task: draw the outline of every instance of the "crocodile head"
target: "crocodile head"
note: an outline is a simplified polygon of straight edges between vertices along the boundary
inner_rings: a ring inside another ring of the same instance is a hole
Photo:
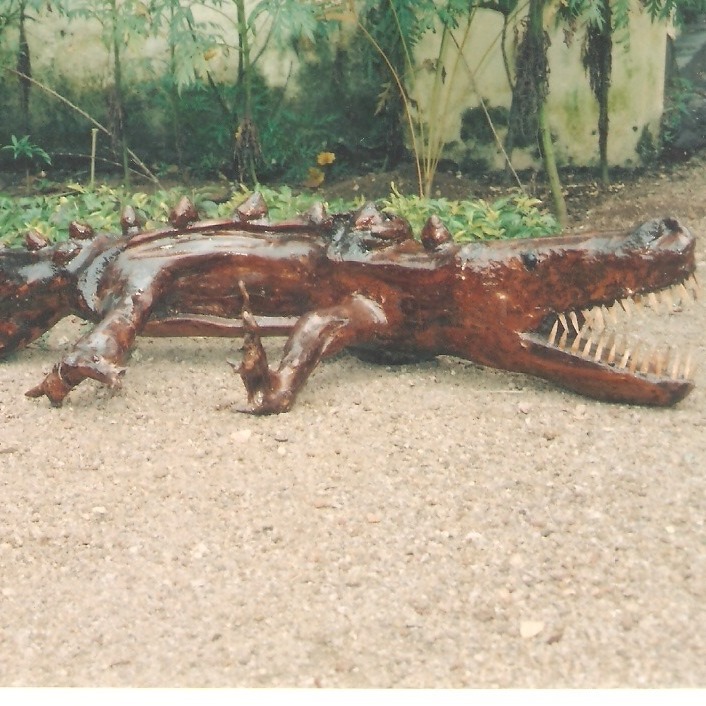
[[[464,310],[472,310],[472,325],[480,342],[465,341],[467,357],[487,365],[536,375],[597,399],[637,404],[671,405],[685,397],[693,387],[691,357],[674,348],[652,349],[635,344],[613,328],[618,310],[629,310],[641,302],[674,310],[696,296],[695,263],[695,238],[675,219],[653,220],[628,233],[614,232],[468,245],[459,250],[460,277],[468,281]]]

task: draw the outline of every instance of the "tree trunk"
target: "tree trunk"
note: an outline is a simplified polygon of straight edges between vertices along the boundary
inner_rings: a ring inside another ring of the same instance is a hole
[[[553,201],[555,214],[560,224],[565,227],[568,221],[566,205],[558,172],[546,107],[546,88],[539,90],[539,99],[537,107],[537,124],[542,151],[544,167],[549,183]],[[544,10],[547,0],[529,0],[527,32],[533,36],[535,45],[545,46],[544,39],[545,32],[544,23]]]
[[[176,59],[176,48],[173,37],[173,27],[175,22],[176,4],[177,0],[170,0],[170,7],[169,58],[170,74],[170,84],[169,91],[171,107],[171,111],[172,131],[174,143],[174,151],[176,159],[176,163],[180,169],[183,167],[183,137],[180,114],[180,106],[181,102],[179,92],[176,74],[177,70]]]
[[[568,213],[556,162],[550,128],[548,122],[546,104],[542,104],[539,109],[538,122],[543,155],[544,167],[546,172],[550,187],[555,214],[559,223],[563,228],[567,226],[568,222]]]
[[[31,134],[30,104],[31,72],[31,63],[29,46],[26,37],[25,28],[26,14],[25,16],[26,0],[20,3],[19,20],[19,38],[17,60],[17,70],[19,74],[21,111],[22,115],[23,131],[26,136]]]
[[[256,160],[259,153],[259,144],[256,129],[252,117],[252,72],[246,10],[244,0],[236,0],[238,37],[239,41],[239,56],[238,79],[242,84],[244,98],[243,102],[242,117],[237,129],[235,150],[241,182],[246,173],[252,185],[257,184],[256,165]]]
[[[113,114],[115,137],[121,154],[125,185],[130,183],[129,163],[129,153],[125,133],[125,117],[120,46],[118,9],[116,0],[111,0],[111,27],[113,47],[113,65],[114,99]]]
[[[599,46],[598,55],[600,63],[599,76],[599,82],[596,91],[599,107],[598,129],[599,141],[600,176],[602,184],[606,186],[610,183],[608,160],[609,112],[608,103],[612,69],[612,12],[609,0],[604,0],[602,9],[603,19],[603,25],[599,34]]]

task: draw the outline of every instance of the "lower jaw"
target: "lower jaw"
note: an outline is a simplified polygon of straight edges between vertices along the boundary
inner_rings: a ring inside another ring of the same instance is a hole
[[[523,338],[524,356],[524,364],[517,367],[525,372],[559,384],[574,391],[598,400],[629,404],[657,406],[672,406],[686,397],[694,388],[693,380],[684,378],[680,379],[640,373],[581,358],[533,339],[532,334],[525,334]]]

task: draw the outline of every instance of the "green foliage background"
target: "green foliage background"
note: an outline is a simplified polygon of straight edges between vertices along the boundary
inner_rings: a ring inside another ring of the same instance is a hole
[[[203,218],[228,218],[251,191],[243,188],[233,193],[227,200],[217,203],[210,197],[208,190],[185,191],[182,187],[151,192],[134,192],[121,187],[99,186],[93,190],[74,182],[68,185],[64,194],[15,198],[0,195],[0,245],[19,245],[27,231],[33,231],[54,242],[67,239],[70,222],[76,221],[90,225],[97,232],[120,233],[120,212],[126,204],[133,206],[143,219],[145,231],[167,223],[170,208],[186,193],[196,205]],[[516,193],[490,203],[483,200],[455,201],[442,198],[429,200],[400,194],[393,186],[393,192],[381,204],[384,209],[407,218],[418,238],[427,219],[432,214],[441,217],[457,242],[499,238],[538,237],[555,233],[560,229],[556,220],[542,208],[538,200]],[[320,199],[316,194],[298,192],[287,186],[276,189],[258,186],[268,205],[270,218],[274,223],[304,212]],[[354,210],[362,205],[362,198],[356,201],[335,200],[325,204],[330,213],[339,213]]]
[[[391,168],[410,154],[403,115],[411,100],[392,78],[410,76],[412,51],[429,33],[456,29],[480,8],[497,11],[506,19],[526,6],[522,0],[358,0],[352,25],[348,0],[259,0],[243,15],[243,3],[235,0],[204,0],[217,19],[198,20],[188,0],[0,0],[0,90],[3,96],[0,120],[0,147],[23,138],[21,114],[28,84],[15,73],[18,67],[31,74],[30,56],[22,56],[21,26],[30,27],[40,15],[72,22],[89,19],[99,26],[108,67],[121,63],[122,79],[114,71],[107,84],[71,86],[50,68],[37,79],[105,126],[115,139],[100,135],[97,165],[107,173],[120,168],[119,142],[124,139],[158,177],[172,177],[182,183],[222,175],[234,179],[234,139],[246,117],[256,126],[257,178],[262,183],[301,183],[321,151],[332,151],[337,158],[328,170],[329,178],[352,172]],[[88,167],[91,124],[80,114],[33,84],[31,88],[30,143],[51,156],[53,164],[72,171],[78,179],[85,179]],[[528,217],[533,231],[552,230],[514,200],[464,211],[433,202],[428,207],[472,224],[473,237],[526,232]],[[612,32],[619,33],[628,25],[630,0],[561,0],[557,17],[570,34],[580,27],[599,28],[610,17]],[[269,87],[261,76],[261,47],[293,51],[300,61],[296,90]],[[641,0],[653,19],[706,12],[706,0]],[[34,202],[21,206],[29,224],[50,208],[52,227],[64,226],[69,207]],[[126,54],[125,49],[157,36],[167,37],[165,53],[148,61],[138,53]],[[233,75],[215,79],[209,61],[214,55],[239,56]],[[467,116],[463,130],[479,130],[478,141],[488,140],[487,115]],[[390,205],[408,209],[413,218],[423,204],[399,203],[399,195],[391,194]],[[13,168],[12,150],[1,150],[0,167]],[[248,62],[243,59],[244,39],[255,49]],[[514,209],[518,218],[503,215],[500,227],[495,214]],[[596,76],[587,65],[588,78],[594,86]],[[90,202],[80,208],[92,215]],[[503,114],[505,126],[513,122]]]
[[[100,25],[108,63],[115,63],[111,41],[117,35],[123,49],[157,35],[168,37],[167,53],[151,63],[122,52],[124,120],[125,139],[142,160],[162,174],[175,165],[183,176],[208,177],[223,172],[232,175],[234,132],[243,116],[245,84],[241,64],[229,79],[214,79],[207,58],[213,51],[227,55],[238,54],[237,32],[232,20],[217,23],[194,18],[193,4],[182,0],[125,0],[117,5],[118,15],[113,16],[113,0],[63,0],[52,3],[52,13],[73,20],[90,19]],[[340,25],[322,12],[332,3],[259,0],[247,17],[248,32],[270,48],[293,50],[301,62],[296,91],[268,87],[260,75],[259,54],[254,57],[252,70],[253,120],[258,129],[262,158],[257,168],[260,180],[301,181],[321,150],[335,151],[338,157],[334,170],[339,173],[360,160],[373,166],[399,160],[404,148],[396,110],[378,110],[380,87],[386,79],[381,62],[359,36],[347,44],[324,41]],[[55,163],[75,168],[87,163],[91,129],[84,118],[33,85],[31,89],[31,140],[56,156]],[[48,9],[45,1],[0,0],[0,42],[0,89],[5,97],[0,125],[0,145],[7,144],[13,134],[20,134],[19,78],[14,74],[16,34],[20,10],[31,20]],[[115,132],[111,90],[98,86],[72,86],[49,70],[36,78]],[[119,160],[109,139],[99,136],[99,167],[114,169]],[[226,0],[209,0],[201,4],[221,13],[234,5]]]

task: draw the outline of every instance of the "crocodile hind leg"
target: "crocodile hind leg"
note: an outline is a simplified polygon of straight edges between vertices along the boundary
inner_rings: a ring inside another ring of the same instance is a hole
[[[250,407],[247,411],[256,414],[274,414],[290,411],[297,394],[321,359],[333,355],[352,344],[368,342],[387,326],[387,319],[380,305],[368,298],[358,295],[349,297],[337,305],[310,312],[299,319],[287,341],[280,364],[276,370],[270,367],[261,341],[259,328],[250,308],[247,293],[241,283],[243,295],[244,352],[241,364],[229,362],[242,378],[247,394]]]

